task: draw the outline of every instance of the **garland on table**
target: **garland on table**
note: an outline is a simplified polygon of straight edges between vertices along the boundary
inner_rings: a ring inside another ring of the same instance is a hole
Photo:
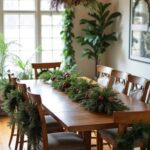
[[[88,110],[92,112],[101,112],[110,115],[115,111],[127,110],[129,108],[123,104],[117,97],[117,93],[112,90],[113,89],[108,88],[102,89],[96,84],[91,84],[91,82],[87,82],[86,80],[79,77],[79,75],[72,73],[65,72],[58,70],[57,71],[51,72],[52,73],[48,76],[51,77],[51,83],[52,87],[66,93],[70,98],[72,100],[78,102],[84,107]]]
[[[118,136],[117,141],[117,149],[115,150],[133,150],[134,148],[134,144],[139,141],[145,142],[144,143],[144,144],[149,150],[150,148],[150,124],[138,123],[140,124],[132,124],[134,125],[130,128],[129,129],[125,134]]]
[[[83,99],[81,103],[85,108],[92,112],[102,112],[107,114],[110,115],[114,112],[112,111],[118,111],[127,110],[128,108],[129,107],[125,106],[123,102],[117,98],[117,93],[112,90],[111,88],[107,88],[101,89],[99,87],[95,87],[95,88],[88,90],[88,93],[86,99]]]

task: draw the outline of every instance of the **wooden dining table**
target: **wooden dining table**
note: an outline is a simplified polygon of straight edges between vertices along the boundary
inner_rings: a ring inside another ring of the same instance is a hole
[[[90,112],[83,107],[78,103],[77,102],[73,102],[66,94],[53,88],[50,83],[46,83],[41,80],[21,80],[21,82],[26,84],[28,88],[29,86],[30,88],[32,93],[40,94],[42,99],[43,106],[48,110],[49,114],[53,116],[59,123],[61,123],[65,130],[70,131],[76,132],[76,131],[84,133],[83,137],[87,146],[86,150],[90,150],[90,135],[92,130],[98,130],[103,128],[107,128],[115,126],[112,115],[108,115],[101,113],[94,113]],[[143,111],[150,111],[150,105],[144,103],[140,101],[135,100],[130,97],[123,94],[118,94],[118,98],[122,100],[123,103],[129,107],[129,110],[126,111]]]

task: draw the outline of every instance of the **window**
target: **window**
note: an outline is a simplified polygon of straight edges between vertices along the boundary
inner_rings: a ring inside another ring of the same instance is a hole
[[[32,61],[43,62],[57,61],[61,61],[61,52],[63,45],[63,41],[62,43],[60,35],[62,19],[62,15],[63,7],[59,12],[55,10],[50,10],[50,0],[2,0],[0,3],[4,7],[0,8],[1,9],[2,9],[3,18],[1,18],[2,22],[3,22],[2,27],[1,29],[7,42],[14,41],[15,44],[11,45],[9,49],[11,52],[18,56],[23,60],[31,59],[32,57]],[[36,53],[37,47],[41,47],[42,51],[41,53]]]

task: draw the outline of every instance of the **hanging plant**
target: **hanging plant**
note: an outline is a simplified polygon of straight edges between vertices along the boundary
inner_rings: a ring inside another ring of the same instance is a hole
[[[69,7],[70,6],[84,5],[85,6],[90,5],[88,4],[93,3],[97,0],[51,0],[51,6],[52,8],[56,8],[57,9],[60,5],[64,4],[64,5]]]
[[[148,30],[150,26],[150,1],[148,0],[136,0],[133,7],[133,13],[132,11],[134,17],[135,15],[135,10],[138,5],[140,1],[144,1],[147,5],[148,11],[148,16],[149,14],[148,19]]]
[[[62,31],[60,32],[62,40],[64,41],[63,56],[63,64],[62,62],[64,70],[68,70],[72,69],[75,64],[76,64],[75,59],[75,52],[72,46],[72,41],[74,37],[74,33],[72,32],[73,24],[74,12],[72,8],[66,8],[63,14],[63,20]]]

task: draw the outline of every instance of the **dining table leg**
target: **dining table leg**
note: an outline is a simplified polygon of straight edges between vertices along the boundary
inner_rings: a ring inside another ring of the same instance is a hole
[[[91,150],[91,131],[85,131],[83,132],[83,136],[86,146],[86,150]]]

